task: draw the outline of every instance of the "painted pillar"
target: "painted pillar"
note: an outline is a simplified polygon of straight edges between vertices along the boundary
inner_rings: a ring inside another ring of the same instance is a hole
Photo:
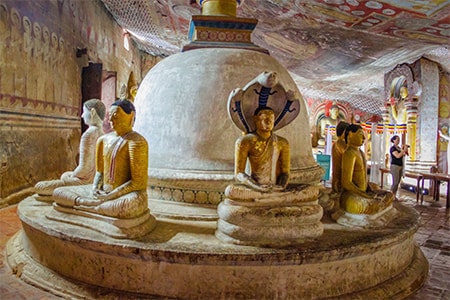
[[[416,146],[417,132],[417,127],[418,105],[418,99],[413,97],[413,100],[405,103],[407,112],[407,135],[406,144],[410,145],[408,161],[416,161],[417,144]]]
[[[387,127],[389,123],[390,125],[391,120],[390,115],[390,107],[386,105],[382,107],[382,114],[381,112],[382,117],[383,127],[383,137],[382,142],[384,143],[385,155],[388,154],[389,156],[390,142],[390,138],[389,133]]]

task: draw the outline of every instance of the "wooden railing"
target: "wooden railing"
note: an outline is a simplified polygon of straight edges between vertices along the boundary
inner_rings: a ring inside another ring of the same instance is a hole
[[[430,180],[430,193],[435,201],[439,201],[440,193],[440,182],[447,182],[446,204],[446,208],[450,208],[450,175],[448,174],[441,173],[415,172],[407,171],[403,174],[407,177],[416,179],[416,202],[420,202],[422,205],[423,201],[424,193],[421,191],[424,191],[424,184],[425,180]],[[381,176],[381,188],[383,188],[384,180],[384,174],[390,173],[390,170],[386,168],[380,168]]]

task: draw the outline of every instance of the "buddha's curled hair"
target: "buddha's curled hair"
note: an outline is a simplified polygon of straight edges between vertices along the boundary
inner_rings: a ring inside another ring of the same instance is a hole
[[[118,99],[111,105],[113,106],[117,106],[121,107],[124,112],[128,114],[131,114],[131,112],[136,112],[135,106],[134,106],[132,102],[126,99]]]

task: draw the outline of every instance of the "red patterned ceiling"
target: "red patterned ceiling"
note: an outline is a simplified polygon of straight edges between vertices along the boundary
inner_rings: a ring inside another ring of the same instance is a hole
[[[319,99],[330,99],[350,102],[357,108],[371,112],[378,112],[384,100],[384,74],[394,68],[397,64],[410,63],[423,56],[439,63],[445,71],[450,72],[450,1],[439,0],[429,1],[392,1],[324,0],[311,1],[287,0],[245,0],[238,10],[238,17],[255,18],[259,21],[252,38],[254,43],[266,49],[290,71],[304,96]],[[119,0],[103,0],[106,6],[121,25],[135,35],[142,48],[155,55],[170,55],[178,52],[188,42],[187,35],[191,16],[201,14],[200,8],[195,1],[183,0],[152,1],[144,0],[125,1]]]

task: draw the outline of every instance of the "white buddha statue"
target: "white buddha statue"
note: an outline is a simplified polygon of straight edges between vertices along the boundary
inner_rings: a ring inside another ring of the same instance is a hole
[[[98,99],[92,99],[87,101],[83,105],[83,109],[82,118],[85,124],[89,126],[87,130],[82,134],[79,147],[80,153],[78,166],[72,171],[68,171],[62,174],[60,179],[39,182],[35,185],[36,199],[41,201],[52,202],[52,194],[55,188],[63,186],[85,185],[86,184],[92,183],[95,173],[95,148],[98,138],[104,134],[102,126],[105,115],[105,105]]]

